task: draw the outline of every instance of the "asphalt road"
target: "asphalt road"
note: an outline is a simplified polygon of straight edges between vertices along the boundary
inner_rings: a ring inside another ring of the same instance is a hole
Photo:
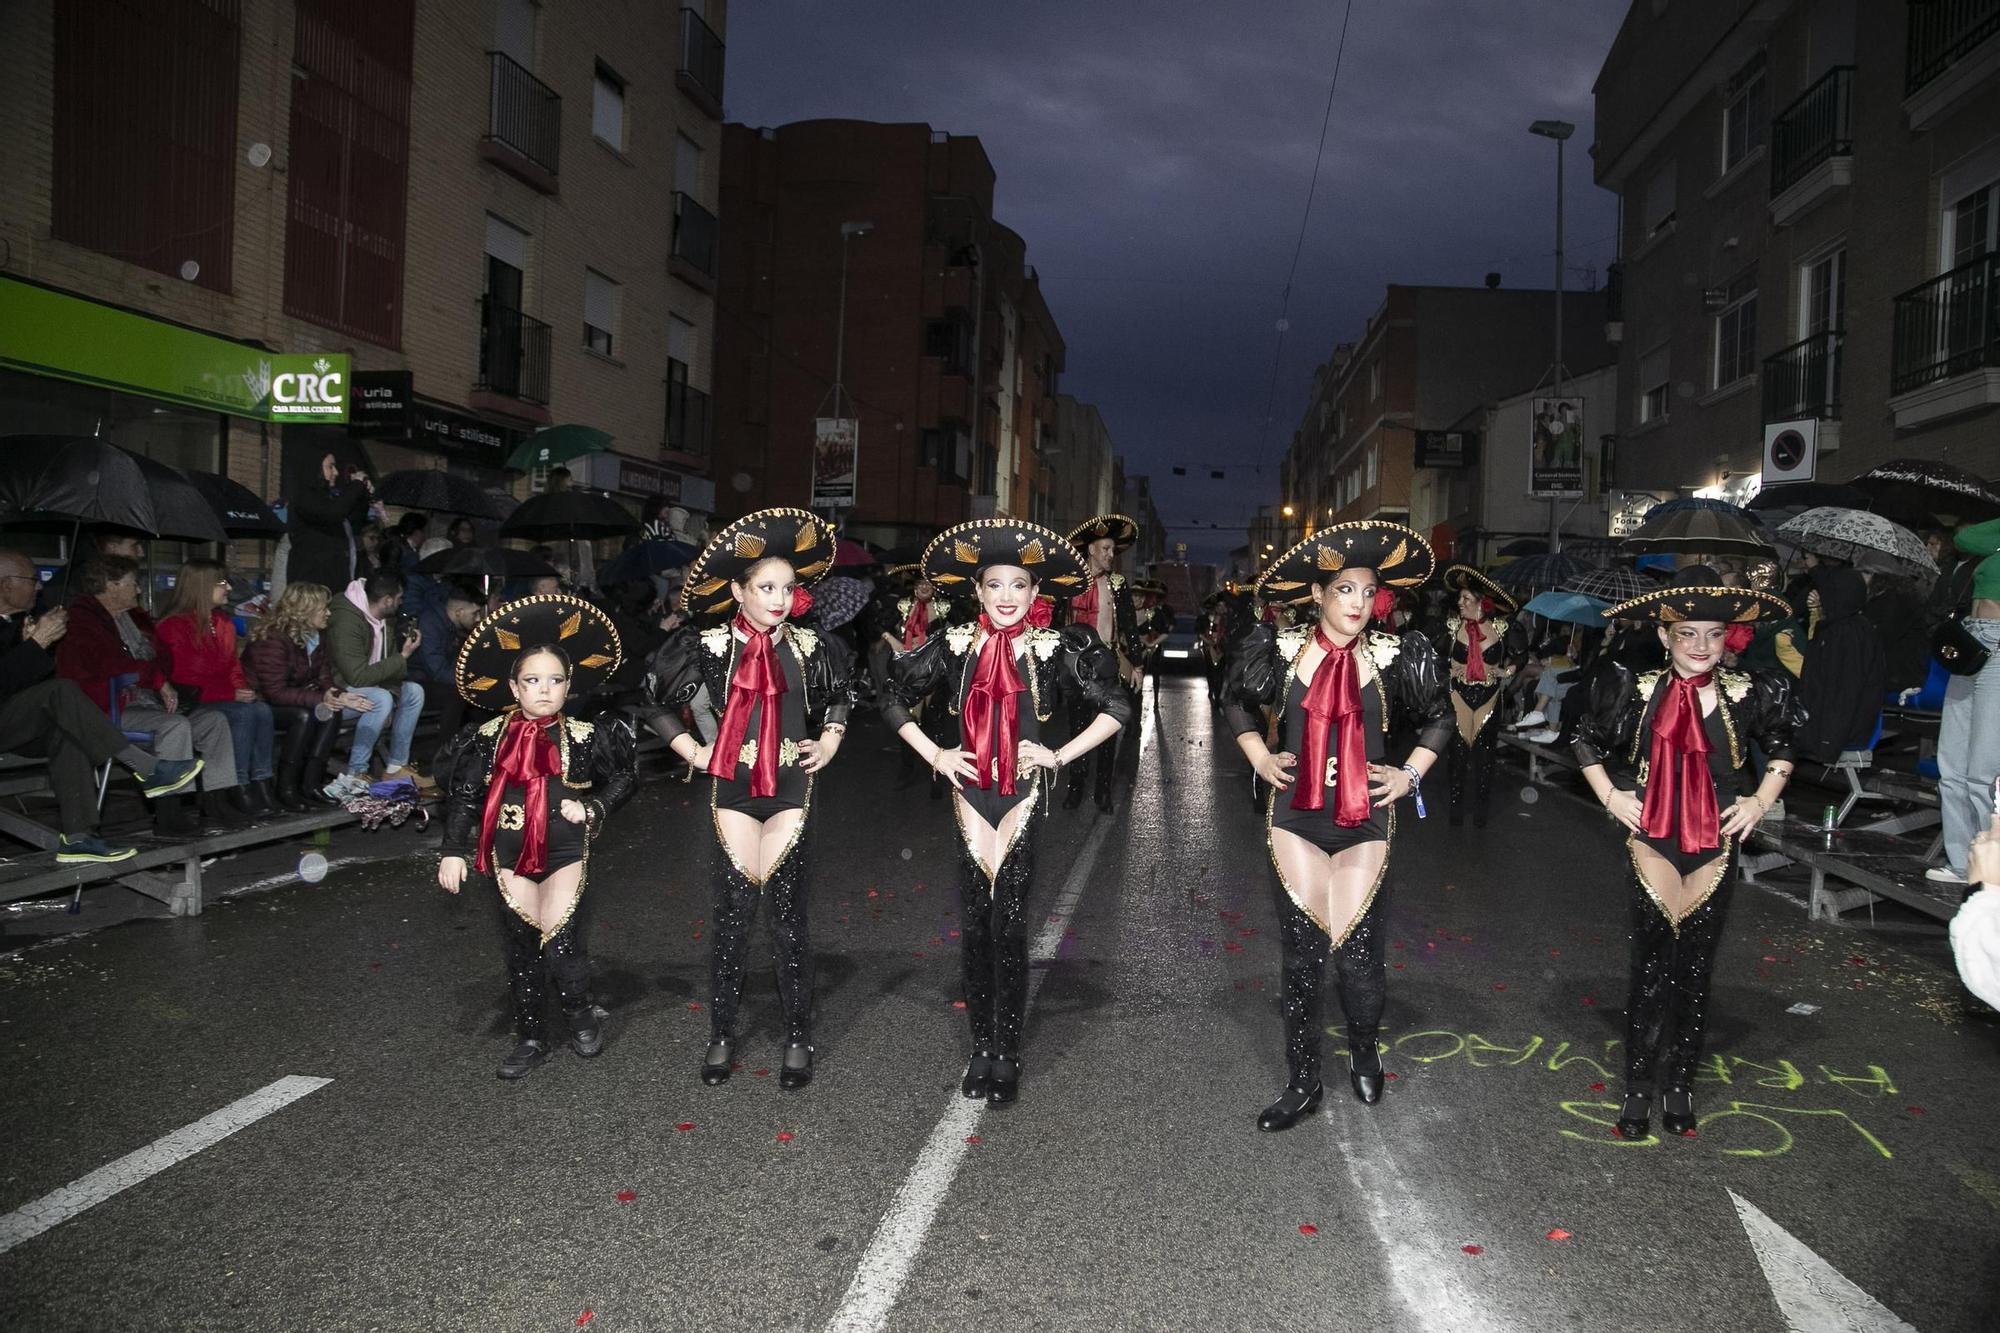
[[[723,1088],[704,1088],[707,878],[716,854],[698,787],[652,783],[617,820],[591,861],[592,946],[611,1019],[601,1059],[559,1058],[519,1085],[492,1076],[511,1039],[490,904],[437,892],[426,856],[406,856],[222,902],[197,919],[138,921],[0,959],[6,1149],[0,1205],[0,1324],[19,1329],[1047,1329],[1576,1329],[1993,1328],[2000,1299],[2000,1155],[1989,1127],[2000,1098],[2000,1022],[1961,996],[1936,928],[1881,916],[1875,928],[1813,925],[1784,894],[1740,886],[1722,955],[1698,1138],[1625,1145],[1613,1138],[1626,937],[1622,849],[1600,814],[1504,774],[1493,826],[1479,831],[1404,816],[1390,870],[1389,1094],[1367,1109],[1334,1085],[1318,1117],[1281,1136],[1256,1133],[1254,1114],[1282,1085],[1271,874],[1235,747],[1217,733],[1199,682],[1168,679],[1150,718],[1137,791],[1111,818],[1057,811],[1044,829],[1034,918],[1041,966],[1017,1106],[979,1109],[955,1096],[964,1053],[948,805],[896,785],[894,744],[873,720],[858,725],[825,783],[813,830],[820,1076],[802,1093],[776,1087],[780,1037],[761,921],[746,1007],[744,1069]],[[130,1186],[83,1207],[94,1174],[165,1139],[160,1151],[114,1171]],[[223,1135],[207,1117],[260,1094]]]

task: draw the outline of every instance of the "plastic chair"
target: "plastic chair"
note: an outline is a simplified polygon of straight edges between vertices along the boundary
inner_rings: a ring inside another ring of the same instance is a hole
[[[108,716],[113,726],[119,728],[126,739],[136,745],[150,746],[153,738],[152,733],[126,730],[121,727],[122,709],[122,697],[125,691],[138,683],[138,673],[124,673],[110,678],[108,685]],[[100,771],[96,804],[101,812],[108,789],[108,780],[116,760],[107,760]]]

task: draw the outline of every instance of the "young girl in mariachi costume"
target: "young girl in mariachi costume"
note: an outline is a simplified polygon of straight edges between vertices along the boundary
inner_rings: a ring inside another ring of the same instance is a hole
[[[1449,661],[1450,694],[1456,728],[1448,753],[1449,825],[1463,825],[1467,784],[1473,787],[1472,813],[1475,827],[1486,826],[1500,721],[1495,717],[1507,683],[1528,657],[1528,638],[1518,623],[1506,619],[1519,610],[1516,600],[1480,572],[1461,564],[1446,569],[1443,581],[1456,600],[1438,651]]]
[[[808,510],[777,507],[747,515],[720,530],[690,568],[681,598],[684,610],[707,620],[735,610],[728,624],[678,629],[656,653],[647,684],[654,701],[669,710],[662,724],[672,750],[696,771],[710,775],[712,821],[725,858],[715,881],[711,923],[711,1038],[700,1073],[710,1086],[728,1080],[738,1052],[737,1019],[747,937],[761,894],[768,894],[778,985],[787,1035],[779,1086],[800,1089],[813,1079],[813,973],[807,919],[807,863],[804,839],[816,776],[837,755],[851,706],[848,656],[837,639],[788,623],[812,605],[808,587],[832,567],[834,530]],[[705,687],[716,740],[707,744],[680,724],[679,713]]]
[[[1272,791],[1266,803],[1267,843],[1277,877],[1283,977],[1282,1009],[1290,1075],[1286,1089],[1258,1118],[1260,1130],[1287,1130],[1320,1102],[1321,1010],[1326,961],[1333,955],[1349,1044],[1353,1093],[1366,1105],[1379,1101],[1384,1080],[1377,1040],[1385,989],[1382,887],[1395,828],[1394,802],[1415,794],[1421,816],[1420,781],[1452,738],[1451,711],[1439,657],[1429,640],[1414,630],[1398,636],[1368,629],[1370,619],[1387,620],[1396,589],[1417,587],[1431,576],[1435,557],[1419,533],[1396,523],[1366,521],[1327,526],[1280,557],[1257,584],[1258,597],[1276,605],[1310,602],[1317,616],[1311,626],[1278,630],[1261,624],[1234,645],[1223,690],[1225,717],[1250,765]],[[1399,767],[1388,763],[1386,745],[1392,713],[1401,710],[1417,725],[1416,746]],[[1279,709],[1269,743],[1264,730],[1265,709]]]
[[[948,595],[975,589],[981,610],[976,623],[953,626],[893,660],[884,719],[927,765],[956,789],[953,805],[961,840],[961,928],[964,998],[974,1049],[961,1085],[963,1096],[1006,1105],[1018,1096],[1020,1047],[1027,988],[1027,911],[1034,873],[1034,841],[1053,774],[1108,740],[1132,719],[1129,695],[1118,685],[1115,659],[1091,628],[1075,624],[1059,633],[1048,628],[1048,599],[1069,597],[1084,580],[1083,566],[1063,536],[1035,524],[994,519],[964,523],[939,534],[922,556],[923,576]],[[959,721],[955,743],[948,747],[929,737],[911,714],[931,697]],[[1071,701],[1086,720],[1072,739],[1056,743],[1064,727],[1052,725],[1060,701]]]
[[[585,722],[564,713],[569,701],[598,687],[618,666],[622,650],[616,630],[602,609],[566,594],[541,594],[509,603],[489,614],[470,632],[458,655],[455,682],[467,703],[502,714],[478,726],[455,766],[445,809],[445,835],[437,882],[455,894],[472,872],[494,880],[511,984],[518,1044],[498,1068],[500,1078],[519,1079],[544,1062],[553,1051],[545,1011],[552,984],[576,1055],[592,1058],[602,1050],[601,1012],[592,1004],[583,938],[588,849],[609,815],[629,798],[636,784],[634,737],[623,725]]]
[[[1630,833],[1632,946],[1627,1012],[1625,1090],[1615,1132],[1626,1139],[1646,1139],[1655,1084],[1660,1083],[1662,1126],[1672,1134],[1690,1135],[1696,1126],[1690,1085],[1704,1042],[1712,965],[1732,893],[1739,838],[1755,827],[1781,794],[1793,769],[1792,734],[1801,719],[1785,673],[1723,670],[1725,649],[1738,652],[1758,619],[1789,615],[1789,605],[1772,593],[1725,586],[1715,570],[1698,567],[1682,570],[1675,583],[1608,609],[1604,616],[1652,618],[1669,655],[1668,668],[1640,673],[1614,661],[1595,676],[1573,751],[1594,794]],[[1746,764],[1752,741],[1767,755],[1767,767],[1753,794]]]

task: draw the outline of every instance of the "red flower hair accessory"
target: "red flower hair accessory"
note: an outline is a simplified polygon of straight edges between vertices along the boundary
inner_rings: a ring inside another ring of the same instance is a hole
[[[810,590],[803,586],[795,586],[789,613],[789,618],[798,618],[809,612],[814,604],[814,598]]]

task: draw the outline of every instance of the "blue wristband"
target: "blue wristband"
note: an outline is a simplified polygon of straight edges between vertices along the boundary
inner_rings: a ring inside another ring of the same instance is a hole
[[[1411,778],[1412,784],[1411,795],[1415,805],[1417,815],[1420,820],[1428,817],[1421,791],[1421,774],[1411,765],[1406,763],[1400,767]]]

